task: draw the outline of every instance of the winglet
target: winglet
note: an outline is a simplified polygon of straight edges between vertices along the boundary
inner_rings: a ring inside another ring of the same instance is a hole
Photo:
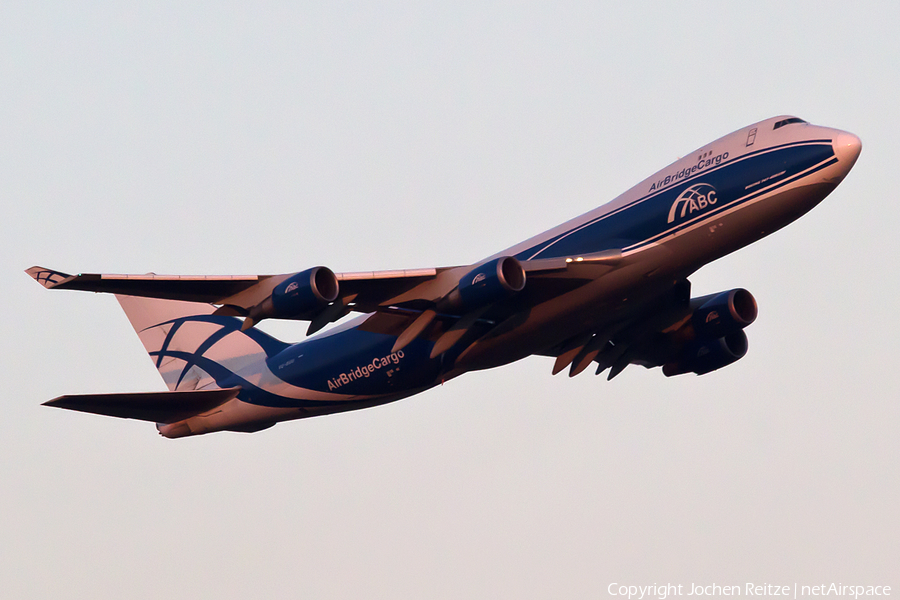
[[[50,289],[71,276],[68,274],[38,266],[34,266],[24,271],[35,280],[46,288]]]

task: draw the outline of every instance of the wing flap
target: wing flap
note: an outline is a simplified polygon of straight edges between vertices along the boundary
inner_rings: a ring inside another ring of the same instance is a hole
[[[102,415],[162,423],[173,423],[210,410],[237,396],[241,387],[222,389],[134,393],[64,395],[44,403],[43,405]]]

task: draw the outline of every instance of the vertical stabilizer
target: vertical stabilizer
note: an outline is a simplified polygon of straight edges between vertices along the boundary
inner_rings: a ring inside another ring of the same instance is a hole
[[[240,385],[240,380],[269,356],[282,350],[287,345],[256,329],[240,332],[241,321],[234,317],[213,314],[217,307],[209,304],[115,295],[169,389],[182,391],[223,388]]]

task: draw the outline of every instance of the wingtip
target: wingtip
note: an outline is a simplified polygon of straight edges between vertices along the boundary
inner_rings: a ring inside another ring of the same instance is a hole
[[[57,408],[63,408],[65,409],[70,408],[70,404],[71,396],[67,395],[62,395],[46,401],[41,404],[41,406],[45,406]]]
[[[65,273],[38,266],[34,266],[25,270],[26,273],[45,288],[51,289],[70,276],[71,275]]]

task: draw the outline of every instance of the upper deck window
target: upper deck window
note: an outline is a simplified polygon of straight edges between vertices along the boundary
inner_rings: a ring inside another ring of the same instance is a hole
[[[782,120],[775,123],[773,129],[778,129],[786,125],[797,123],[808,123],[804,120],[796,117],[786,119]]]

